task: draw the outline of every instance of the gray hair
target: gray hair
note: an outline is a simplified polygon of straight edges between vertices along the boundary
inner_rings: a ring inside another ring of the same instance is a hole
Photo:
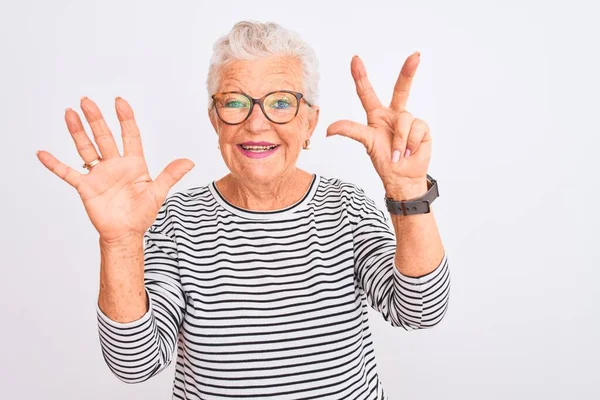
[[[318,62],[315,51],[306,43],[302,40],[296,32],[286,29],[275,23],[262,23],[254,21],[242,21],[235,24],[229,33],[218,39],[213,46],[213,52],[206,82],[209,96],[209,105],[213,103],[211,97],[216,91],[219,85],[220,71],[227,63],[236,60],[254,60],[276,55],[297,57],[300,61],[303,69],[303,90],[306,101],[311,104],[316,104],[318,97],[318,83],[319,79]]]

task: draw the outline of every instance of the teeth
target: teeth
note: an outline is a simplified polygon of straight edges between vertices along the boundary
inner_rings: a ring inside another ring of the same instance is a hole
[[[268,146],[248,146],[242,145],[241,147],[246,150],[255,151],[259,152],[266,151],[270,150],[276,147],[276,145]]]

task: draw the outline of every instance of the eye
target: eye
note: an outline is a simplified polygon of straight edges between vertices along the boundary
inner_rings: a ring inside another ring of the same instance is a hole
[[[233,99],[229,100],[226,100],[224,103],[224,107],[229,108],[243,108],[246,106],[245,102],[241,101],[238,99]]]
[[[281,99],[276,99],[271,102],[269,106],[276,109],[286,109],[290,107],[291,106],[290,102],[287,99],[283,98],[279,98]]]

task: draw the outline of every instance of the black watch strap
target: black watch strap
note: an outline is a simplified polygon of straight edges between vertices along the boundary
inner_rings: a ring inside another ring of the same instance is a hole
[[[411,215],[429,213],[431,210],[430,205],[439,195],[437,181],[427,174],[427,179],[428,191],[421,197],[414,199],[400,201],[396,201],[390,198],[385,198],[387,208],[390,213],[396,215]]]

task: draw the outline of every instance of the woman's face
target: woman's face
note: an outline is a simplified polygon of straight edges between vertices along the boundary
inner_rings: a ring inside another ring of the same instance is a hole
[[[297,116],[286,124],[274,124],[266,118],[258,104],[253,109],[247,120],[237,125],[229,125],[220,120],[213,107],[209,111],[209,117],[219,137],[219,144],[223,159],[234,177],[260,184],[273,182],[283,177],[292,175],[295,171],[296,162],[304,142],[311,137],[318,120],[319,108],[313,105],[310,109],[305,101],[301,99]],[[259,60],[240,60],[231,62],[222,69],[219,86],[217,93],[236,91],[242,92],[254,98],[261,98],[267,93],[279,90],[286,90],[303,93],[302,67],[298,58],[286,57],[271,57]],[[263,142],[277,146],[272,150],[263,152],[260,148],[248,148],[248,146],[259,142]]]

